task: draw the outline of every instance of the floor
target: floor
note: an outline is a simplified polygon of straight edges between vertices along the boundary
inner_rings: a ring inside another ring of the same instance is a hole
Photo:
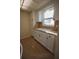
[[[33,39],[35,38],[30,37],[29,38],[23,39],[22,38],[21,42],[23,46],[23,54],[22,59],[54,59],[54,56],[43,47],[37,42]]]

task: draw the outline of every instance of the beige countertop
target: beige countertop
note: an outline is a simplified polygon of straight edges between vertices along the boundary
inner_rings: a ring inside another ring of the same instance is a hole
[[[56,35],[57,36],[59,34],[55,32],[48,29],[41,28],[37,28],[36,30],[40,30],[50,34]]]

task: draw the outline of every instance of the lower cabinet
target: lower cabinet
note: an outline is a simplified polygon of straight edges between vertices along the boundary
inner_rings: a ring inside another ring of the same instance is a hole
[[[55,38],[48,37],[50,38],[46,41],[48,41],[48,46],[47,46],[50,51],[53,52],[54,46],[54,42]]]
[[[53,53],[54,49],[53,51],[54,48],[54,44],[55,38],[56,36],[53,34],[46,33],[42,31],[33,31],[33,32],[32,36],[45,47],[51,52]]]

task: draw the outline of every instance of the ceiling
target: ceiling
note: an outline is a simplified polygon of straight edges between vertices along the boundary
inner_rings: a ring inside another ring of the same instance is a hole
[[[22,1],[21,8],[22,10],[33,11],[31,10],[36,10],[44,6],[49,3],[50,3],[51,0],[20,0],[21,3]]]

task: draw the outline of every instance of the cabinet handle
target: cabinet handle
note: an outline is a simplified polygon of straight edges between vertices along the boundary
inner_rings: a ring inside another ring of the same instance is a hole
[[[40,35],[39,36],[40,38]]]
[[[46,39],[48,39],[47,37]]]

